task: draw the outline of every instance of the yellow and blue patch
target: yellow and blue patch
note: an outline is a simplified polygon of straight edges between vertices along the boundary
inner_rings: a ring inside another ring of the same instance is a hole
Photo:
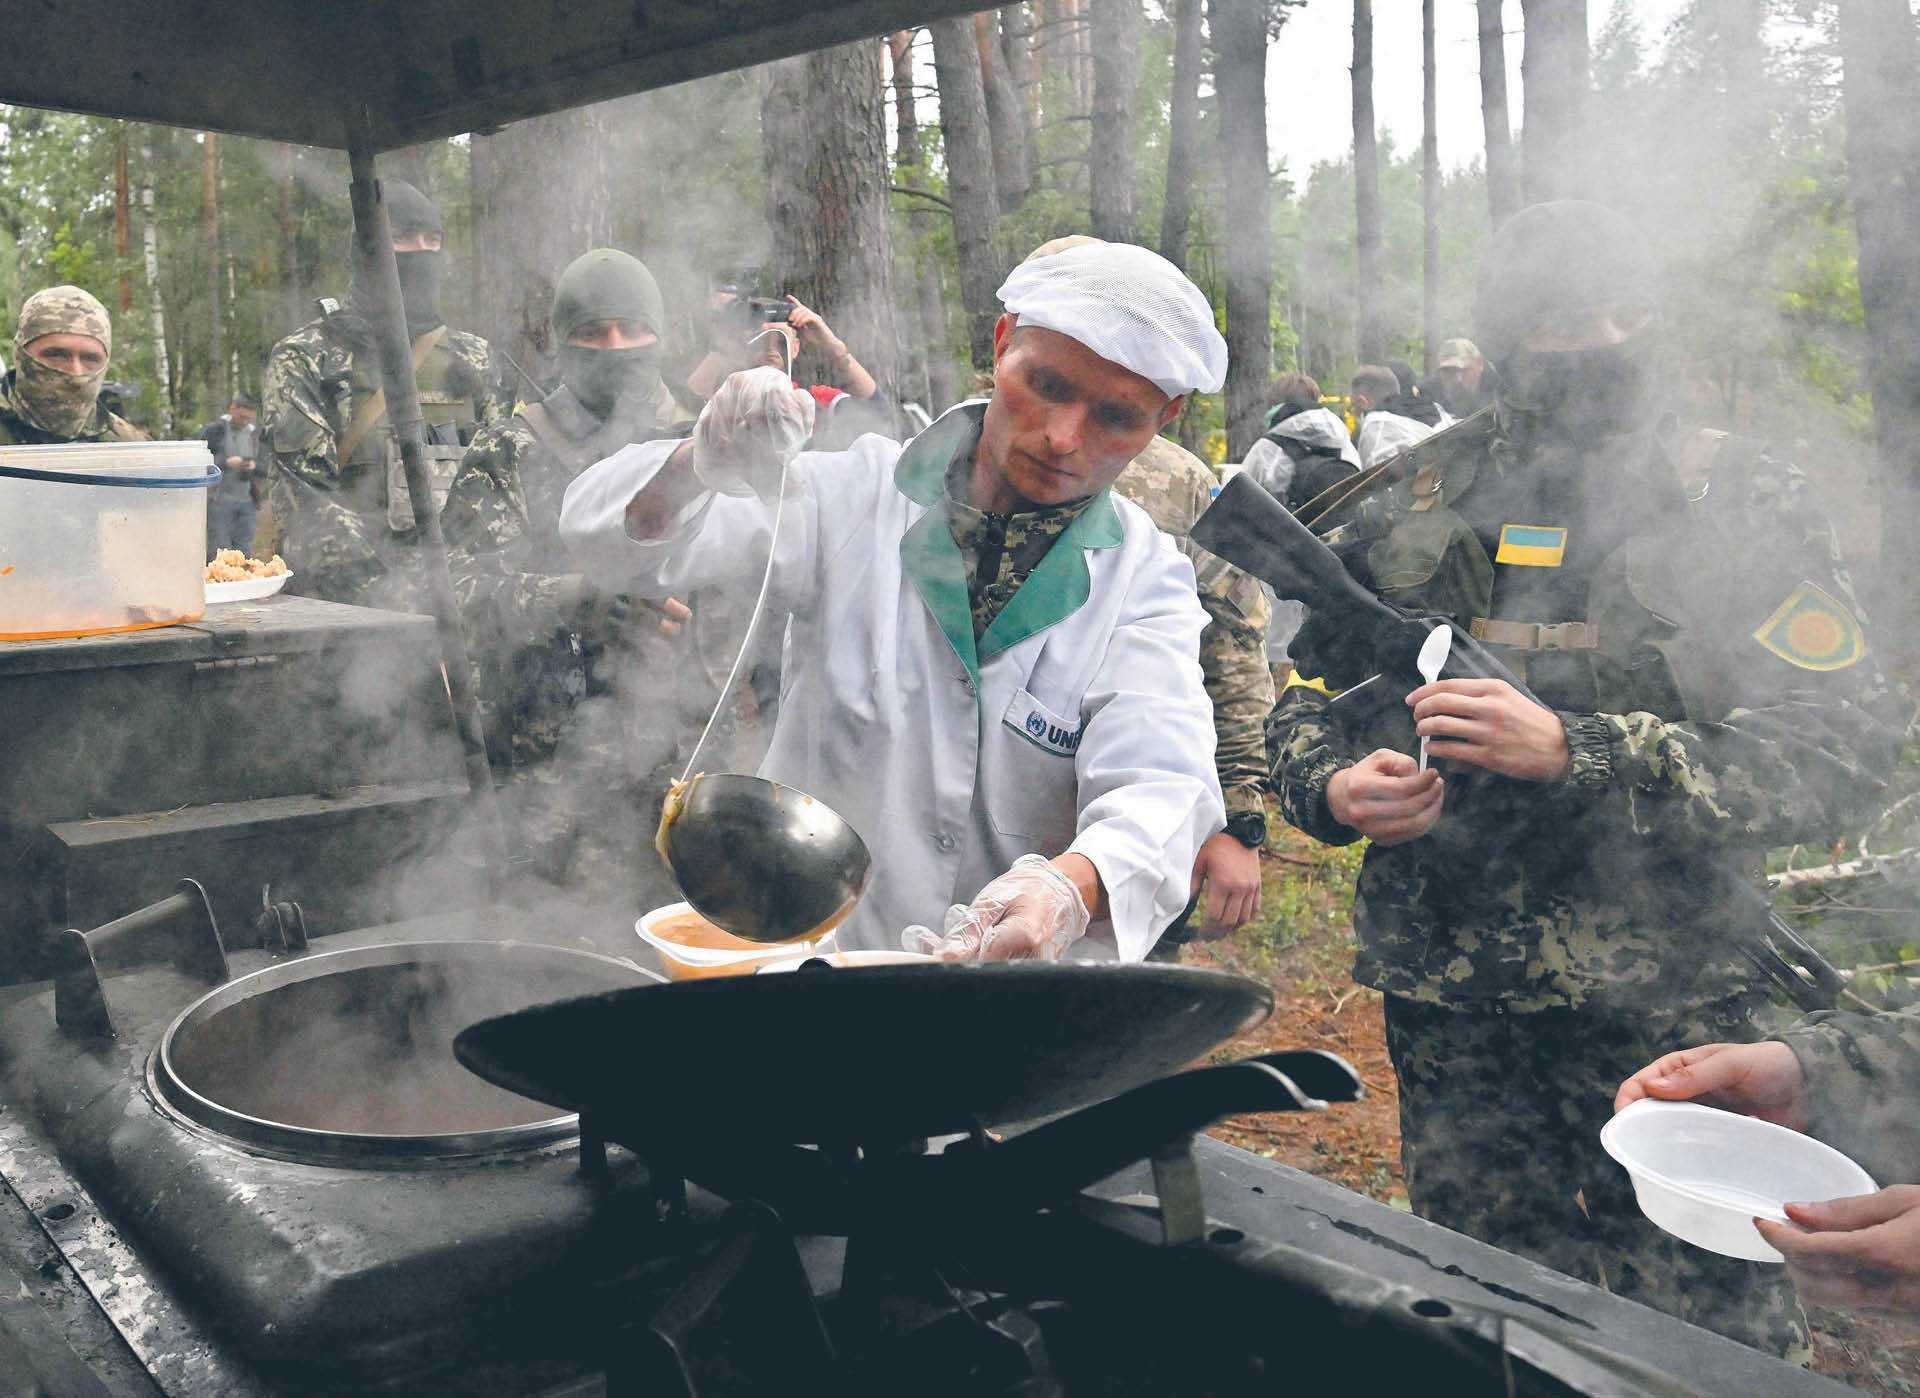
[[[1505,524],[1502,529],[1494,563],[1524,566],[1559,567],[1563,562],[1568,532],[1565,528],[1529,525]]]
[[[1815,671],[1834,671],[1851,666],[1866,656],[1866,642],[1858,621],[1844,604],[1810,581],[1803,581],[1752,635],[1767,650],[1799,668]]]

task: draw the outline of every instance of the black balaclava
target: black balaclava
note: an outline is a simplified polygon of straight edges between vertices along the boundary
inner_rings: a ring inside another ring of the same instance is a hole
[[[1571,351],[1530,351],[1523,348],[1526,338],[1540,328],[1573,319],[1598,306],[1648,311],[1656,304],[1653,254],[1635,227],[1622,215],[1593,202],[1569,200],[1538,204],[1520,211],[1497,232],[1486,256],[1475,301],[1475,337],[1488,361],[1498,369],[1498,397],[1502,407],[1531,432],[1578,442],[1644,428],[1644,406],[1651,378],[1647,352],[1652,322],[1621,344]]]
[[[415,338],[445,323],[437,304],[444,270],[444,254],[438,251],[395,252],[402,303],[409,336]],[[417,188],[404,180],[383,177],[380,182],[382,198],[386,206],[390,231],[396,240],[413,233],[445,234],[439,207]],[[354,301],[363,308],[367,303],[360,281],[358,257],[353,258]]]
[[[665,319],[662,298],[655,279],[642,262],[623,252],[598,248],[581,256],[567,267],[556,286],[551,318],[562,381],[588,412],[603,419],[611,417],[619,404],[649,405],[661,394],[660,343],[625,349],[590,348],[566,343],[579,327],[601,321],[626,320],[659,337]]]

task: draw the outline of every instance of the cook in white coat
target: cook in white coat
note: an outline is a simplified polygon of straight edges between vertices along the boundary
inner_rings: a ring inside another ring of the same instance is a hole
[[[851,821],[875,856],[872,886],[839,935],[844,947],[895,948],[903,940],[950,957],[1140,958],[1186,904],[1196,849],[1225,823],[1196,643],[1205,623],[1189,565],[1144,513],[1106,488],[1195,390],[1218,390],[1227,357],[1204,296],[1168,262],[1137,246],[1099,243],[1022,265],[1001,288],[992,401],[953,408],[906,447],[869,435],[842,453],[800,453],[789,466],[768,611],[792,613],[778,720],[760,775],[809,791]],[[689,441],[631,445],[578,476],[566,493],[560,530],[577,566],[609,589],[662,597],[725,582],[750,587],[768,553],[782,442],[804,439],[804,401],[776,370],[754,369],[723,384]],[[988,539],[1037,538],[1044,519],[1058,535],[982,626],[981,581],[1008,580],[999,555],[956,543],[955,511],[986,522]]]

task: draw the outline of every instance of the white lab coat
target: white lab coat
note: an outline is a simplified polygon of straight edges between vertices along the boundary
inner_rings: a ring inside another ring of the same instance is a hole
[[[1074,521],[975,648],[962,567],[943,506],[946,464],[973,441],[982,407],[972,403],[949,412],[907,447],[870,435],[842,453],[803,453],[792,463],[768,612],[792,614],[778,721],[759,774],[816,795],[853,824],[875,857],[871,887],[839,934],[846,948],[896,948],[907,925],[939,927],[948,904],[965,903],[1023,853],[1082,853],[1098,868],[1112,911],[1071,954],[1081,959],[1140,959],[1188,901],[1190,872],[1200,844],[1224,825],[1210,709],[1196,655],[1204,624],[1190,565],[1138,507],[1105,493]],[[583,472],[566,490],[560,531],[576,566],[604,585],[658,598],[721,583],[752,588],[766,559],[774,509],[758,500],[703,493],[660,541],[637,542],[625,532],[624,509],[679,444],[655,441],[627,447]]]

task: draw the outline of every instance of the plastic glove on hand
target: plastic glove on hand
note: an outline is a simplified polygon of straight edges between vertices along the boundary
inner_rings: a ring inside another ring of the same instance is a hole
[[[910,927],[901,935],[904,949],[956,961],[1031,959],[1058,960],[1087,930],[1091,914],[1071,880],[1045,859],[1031,854],[1019,857],[1011,868],[982,889],[971,905],[954,905],[948,909],[940,935],[925,927]]]
[[[692,437],[692,468],[703,485],[720,493],[741,496],[754,494],[769,500],[777,493],[784,466],[804,448],[814,429],[815,403],[810,394],[796,388],[779,369],[763,366],[732,374],[718,388],[697,420]]]

